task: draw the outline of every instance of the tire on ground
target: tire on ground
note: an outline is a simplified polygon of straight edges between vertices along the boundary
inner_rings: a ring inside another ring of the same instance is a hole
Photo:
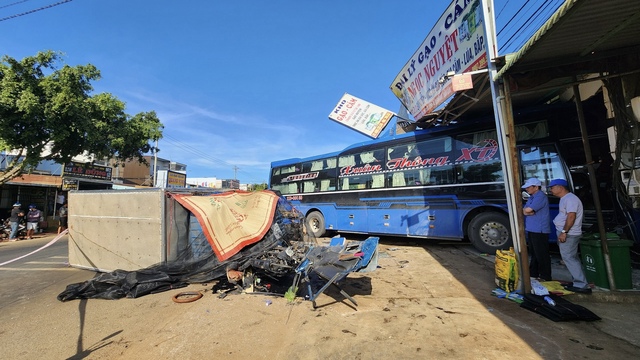
[[[490,254],[495,254],[496,250],[501,249],[507,249],[512,246],[512,243],[509,219],[506,214],[495,212],[483,212],[474,217],[469,224],[468,231],[468,236],[471,243],[475,248],[482,252]]]

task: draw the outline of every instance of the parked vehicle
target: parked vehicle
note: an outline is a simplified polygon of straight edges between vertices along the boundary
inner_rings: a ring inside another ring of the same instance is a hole
[[[8,218],[7,220],[0,220],[1,224],[0,225],[0,239],[5,240],[9,240],[11,233],[11,224]],[[26,223],[24,219],[21,219],[18,226],[17,237],[20,239],[25,239],[27,231],[26,227]]]

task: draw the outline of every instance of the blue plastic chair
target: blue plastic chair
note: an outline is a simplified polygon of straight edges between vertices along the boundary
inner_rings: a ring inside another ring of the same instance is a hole
[[[360,243],[356,243],[346,244],[344,238],[333,238],[328,246],[316,247],[310,249],[305,256],[304,260],[296,269],[296,276],[294,280],[296,286],[302,276],[307,285],[308,294],[309,298],[312,302],[314,310],[317,307],[315,299],[332,285],[347,299],[357,306],[357,302],[339,286],[339,282],[345,278],[352,272],[366,272],[375,270],[377,266],[377,249],[379,237],[370,237]],[[325,283],[318,289],[314,291],[310,275],[316,275]]]

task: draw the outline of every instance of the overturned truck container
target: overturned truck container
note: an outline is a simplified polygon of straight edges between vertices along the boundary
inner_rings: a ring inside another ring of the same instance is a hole
[[[135,270],[180,259],[191,258],[196,259],[213,250],[220,261],[227,260],[246,246],[259,241],[270,229],[275,216],[286,217],[295,227],[294,231],[300,234],[286,234],[290,241],[302,241],[302,225],[297,223],[302,217],[286,201],[270,191],[254,192],[236,191],[232,192],[192,191],[185,189],[180,191],[159,189],[128,190],[73,191],[69,196],[69,264],[74,267],[103,272],[117,270]],[[281,229],[274,229],[281,236],[285,236]]]
[[[135,270],[177,258],[179,244],[188,240],[188,224],[184,220],[188,218],[187,212],[174,206],[175,201],[162,189],[127,190],[72,191],[69,195],[69,264],[74,267],[104,272],[112,271],[117,269]]]

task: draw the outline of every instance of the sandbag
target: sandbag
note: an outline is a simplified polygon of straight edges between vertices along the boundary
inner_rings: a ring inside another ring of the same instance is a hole
[[[510,250],[497,250],[495,258],[495,282],[498,287],[508,292],[511,292],[517,289],[519,278],[519,273],[516,255],[513,248],[508,249]]]

